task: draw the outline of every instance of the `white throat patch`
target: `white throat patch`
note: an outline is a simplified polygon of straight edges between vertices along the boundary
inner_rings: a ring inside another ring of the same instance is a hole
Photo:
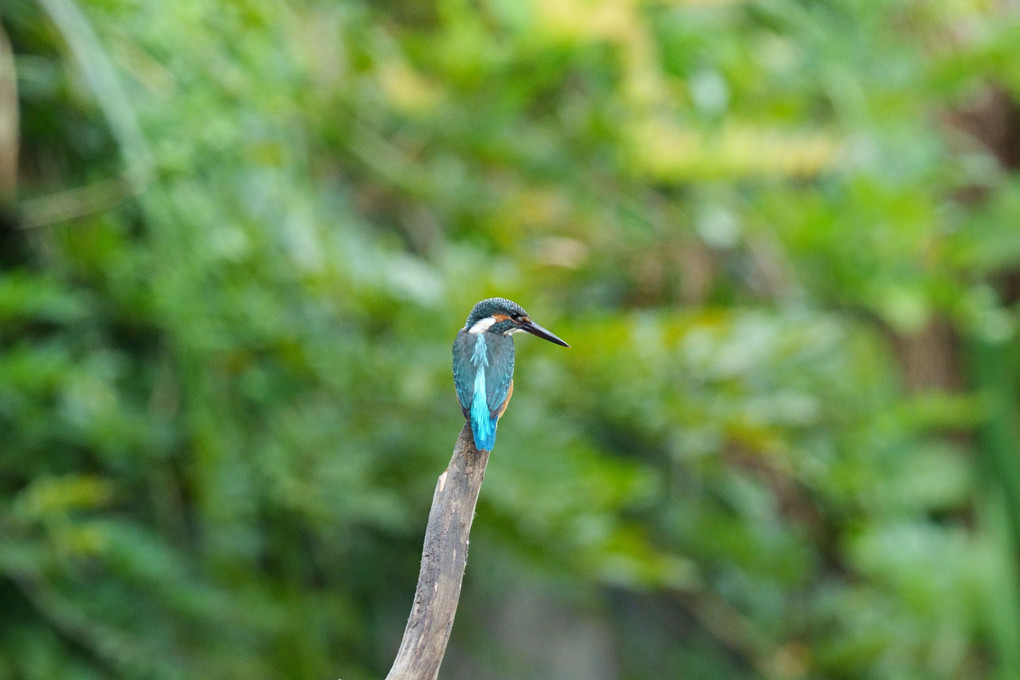
[[[478,334],[486,332],[490,327],[496,323],[496,319],[491,316],[478,320],[473,326],[468,329],[468,333],[473,334]]]

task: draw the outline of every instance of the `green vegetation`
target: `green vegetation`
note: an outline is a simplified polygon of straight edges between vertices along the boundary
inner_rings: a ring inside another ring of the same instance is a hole
[[[14,64],[19,115],[3,103],[15,90],[0,76],[0,304],[0,680],[383,678],[410,608],[431,490],[463,423],[450,378],[450,343],[474,301],[497,293],[518,301],[573,348],[520,339],[516,387],[483,488],[460,610],[443,678],[1014,680],[1020,676],[1020,352],[1020,14],[1011,3],[832,0],[443,0],[438,2],[327,0],[2,0],[0,68]],[[21,161],[4,163],[16,138]]]

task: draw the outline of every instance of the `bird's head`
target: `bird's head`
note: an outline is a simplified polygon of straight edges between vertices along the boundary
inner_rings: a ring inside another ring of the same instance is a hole
[[[476,304],[469,315],[464,329],[469,333],[476,334],[485,332],[506,335],[523,331],[565,347],[570,347],[567,343],[551,332],[532,321],[526,311],[519,304],[504,298],[491,298],[481,301]]]

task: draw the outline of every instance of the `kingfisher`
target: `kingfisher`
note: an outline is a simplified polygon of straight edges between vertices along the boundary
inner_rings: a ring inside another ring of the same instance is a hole
[[[533,321],[520,305],[507,299],[496,297],[480,301],[472,309],[463,328],[458,332],[453,347],[453,369],[456,392],[464,415],[470,422],[476,448],[480,450],[492,450],[495,441],[497,422],[506,409],[513,391],[514,349],[512,334],[524,331],[564,347],[570,347],[565,341]]]

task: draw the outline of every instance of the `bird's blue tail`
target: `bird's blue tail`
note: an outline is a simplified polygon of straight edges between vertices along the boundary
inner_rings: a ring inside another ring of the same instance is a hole
[[[485,368],[480,368],[476,374],[473,397],[470,412],[470,420],[476,448],[480,450],[484,449],[490,451],[494,445],[498,417],[492,418],[487,402],[485,384]]]
[[[470,414],[471,426],[476,448],[491,451],[494,445],[498,418],[492,418],[484,397],[476,396],[473,401]]]
[[[474,380],[470,412],[470,420],[476,448],[480,450],[491,450],[494,445],[497,422],[500,415],[493,417],[488,404],[486,381],[486,368],[489,364],[484,335],[480,334],[477,340],[471,362],[477,366]]]

